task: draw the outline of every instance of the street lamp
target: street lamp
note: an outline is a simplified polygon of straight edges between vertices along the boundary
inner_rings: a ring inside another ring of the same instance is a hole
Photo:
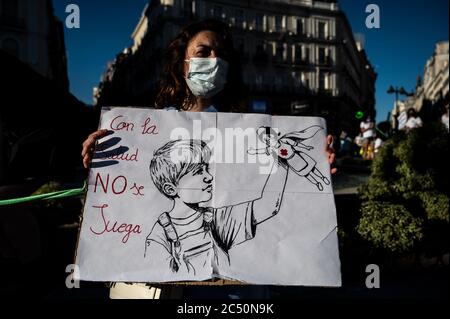
[[[410,96],[412,95],[412,93],[408,93],[404,88],[402,85],[400,88],[396,87],[393,87],[392,85],[388,88],[387,93],[390,94],[395,94],[395,113],[394,118],[395,120],[394,127],[395,125],[394,130],[397,130],[398,126],[398,122],[397,119],[399,111],[398,106],[399,95]]]
[[[399,94],[407,96],[411,95],[405,90],[403,86],[402,86],[399,88],[395,87],[395,88],[391,85],[388,89],[387,93],[390,94],[396,93],[395,94],[395,98],[396,104],[398,101],[398,96]]]

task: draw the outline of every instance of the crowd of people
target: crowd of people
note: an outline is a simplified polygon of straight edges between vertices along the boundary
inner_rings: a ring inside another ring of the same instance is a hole
[[[338,147],[339,151],[339,155],[342,157],[350,157],[361,156],[365,160],[372,160],[378,152],[384,143],[382,138],[385,133],[382,132],[377,129],[375,123],[370,116],[367,116],[364,121],[360,122],[360,134],[355,137],[356,138],[351,138],[346,131],[342,131],[339,137],[339,143]]]
[[[337,147],[339,151],[338,153],[340,157],[344,157],[349,156],[353,157],[358,156],[365,160],[373,160],[383,145],[388,136],[387,132],[383,132],[377,128],[377,127],[371,116],[367,116],[360,124],[360,133],[354,138],[350,137],[346,131],[342,131],[338,139],[338,143]],[[423,126],[423,121],[414,108],[409,108],[406,113],[406,121],[396,129],[399,131],[404,131],[407,133]],[[449,132],[449,104],[446,104],[442,115],[440,119],[441,122],[446,128]]]

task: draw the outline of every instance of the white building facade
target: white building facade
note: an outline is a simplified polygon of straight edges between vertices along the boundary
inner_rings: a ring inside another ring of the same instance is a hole
[[[426,120],[436,120],[440,118],[444,106],[449,100],[449,41],[441,41],[436,44],[434,53],[427,61],[424,68],[423,79],[419,78],[414,95],[409,97],[404,101],[399,101],[397,106],[394,104],[392,111],[392,123],[395,123],[395,117],[407,111],[408,109],[413,108]]]

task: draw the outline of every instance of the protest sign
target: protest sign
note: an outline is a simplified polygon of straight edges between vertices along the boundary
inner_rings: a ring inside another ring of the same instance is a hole
[[[326,147],[326,125],[324,119],[313,117],[279,117],[261,114],[182,112],[118,107],[102,109],[100,128],[105,128],[113,132],[99,141],[93,157],[77,252],[80,279],[98,281],[151,282],[201,281],[213,278],[231,279],[254,284],[341,286],[340,263],[338,251],[336,214]]]

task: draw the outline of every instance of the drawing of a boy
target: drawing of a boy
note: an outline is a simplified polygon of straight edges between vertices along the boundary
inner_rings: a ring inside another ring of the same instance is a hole
[[[209,267],[225,262],[230,263],[228,251],[234,246],[254,238],[257,225],[269,219],[277,214],[280,208],[288,174],[287,167],[281,167],[269,175],[260,197],[254,200],[234,205],[216,208],[209,207],[207,203],[211,200],[213,189],[213,177],[209,171],[210,150],[204,141],[197,140],[175,140],[167,143],[155,152],[150,164],[151,177],[158,190],[173,201],[173,206],[171,210],[161,214],[146,239],[145,258],[160,258],[165,261],[173,272],[179,273],[184,272],[195,275],[196,271],[204,267]],[[265,188],[278,191],[264,191]],[[274,166],[279,164],[275,161]]]

